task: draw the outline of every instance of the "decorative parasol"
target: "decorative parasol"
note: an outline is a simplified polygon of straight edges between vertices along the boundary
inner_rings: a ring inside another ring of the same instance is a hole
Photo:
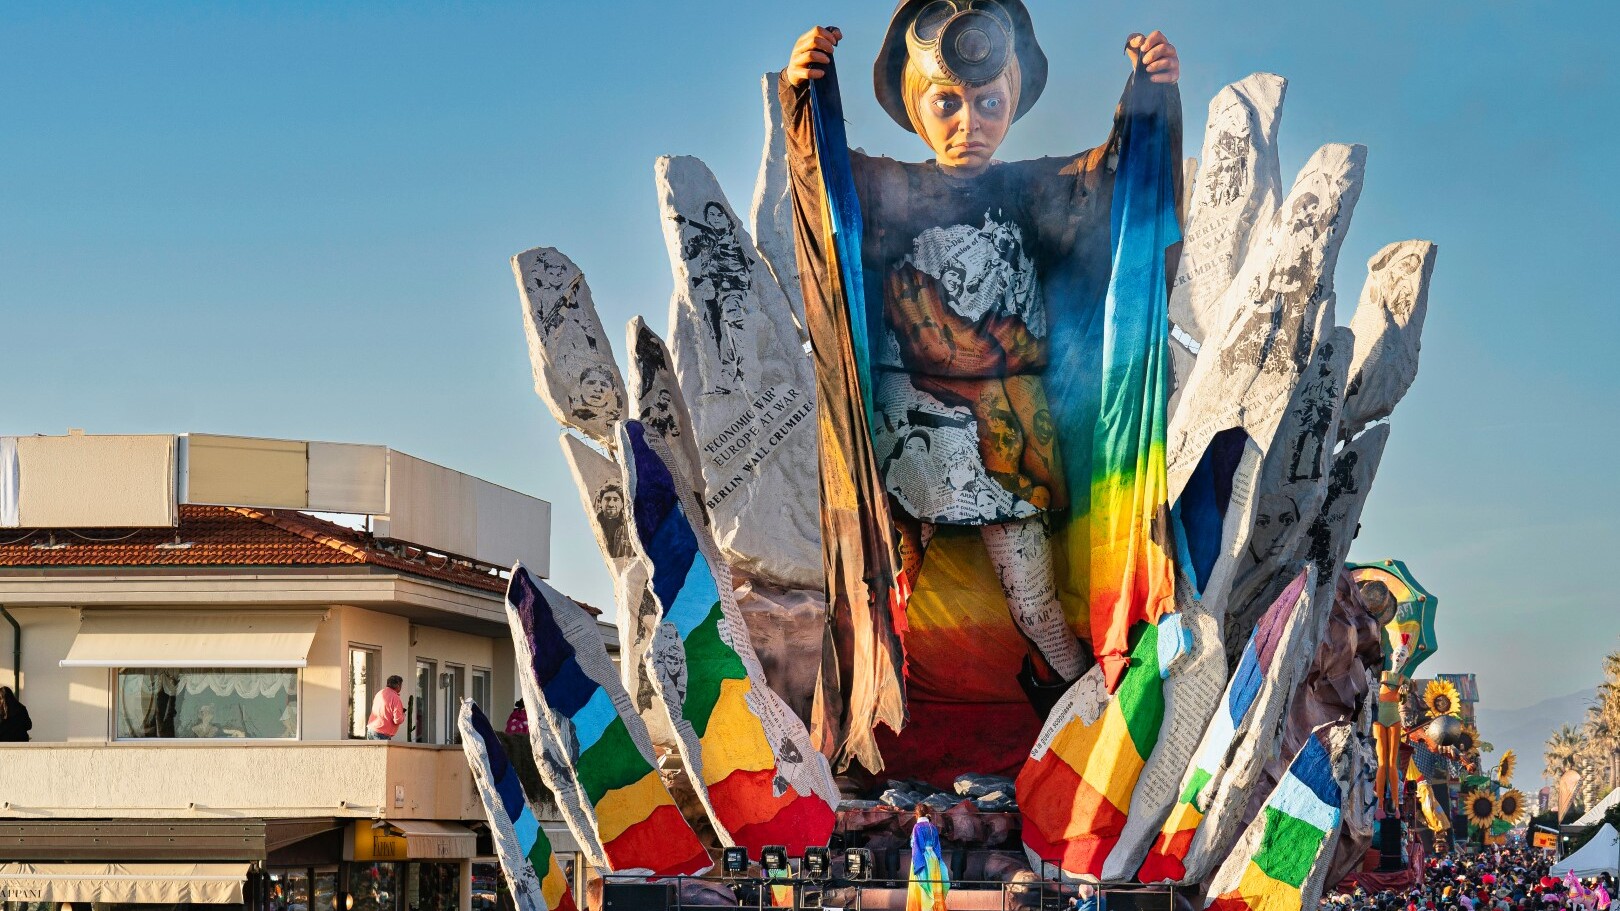
[[[1381,602],[1394,601],[1394,613],[1381,627],[1385,671],[1409,680],[1418,666],[1436,650],[1435,617],[1438,599],[1416,581],[1402,561],[1390,559],[1370,563],[1350,564],[1351,578],[1374,608]]]

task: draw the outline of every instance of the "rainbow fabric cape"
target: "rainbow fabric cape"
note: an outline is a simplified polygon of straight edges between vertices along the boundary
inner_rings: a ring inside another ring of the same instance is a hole
[[[1320,896],[1325,869],[1337,839],[1342,812],[1343,791],[1335,776],[1336,759],[1342,756],[1348,736],[1348,724],[1332,724],[1317,728],[1296,755],[1247,832],[1212,880],[1206,907],[1215,911],[1293,911],[1313,907]]]
[[[1176,212],[1176,176],[1181,165],[1171,134],[1167,89],[1140,82],[1126,93],[1119,134],[1119,160],[1114,182],[1111,217],[1113,259],[1103,318],[1101,400],[1091,441],[1090,560],[1089,593],[1092,646],[1111,692],[1117,689],[1126,672],[1130,638],[1134,629],[1175,611],[1175,571],[1166,468],[1169,381],[1169,330],[1166,252],[1182,240]],[[1048,368],[1055,423],[1064,426],[1065,381],[1076,377],[1059,361]]]
[[[1142,82],[1127,91],[1118,129],[1119,153],[1111,209],[1113,264],[1104,310],[1102,399],[1089,440],[1068,441],[1084,408],[1083,370],[1071,369],[1064,358],[1082,356],[1082,344],[1059,344],[1064,321],[1054,323],[1048,396],[1065,454],[1089,443],[1092,500],[1088,514],[1068,516],[1069,523],[1089,523],[1091,630],[1098,663],[1054,708],[1017,781],[1024,841],[1033,861],[1054,863],[1067,875],[1098,877],[1128,817],[1131,794],[1160,734],[1165,708],[1163,682],[1187,641],[1175,610],[1172,513],[1167,502],[1165,444],[1168,381],[1168,310],[1164,254],[1181,239],[1175,211],[1175,173],[1179,166],[1164,87]]]
[[[655,877],[703,873],[713,862],[670,795],[655,766],[652,742],[609,657],[594,618],[573,601],[533,578],[521,564],[514,566],[506,598],[507,615],[514,635],[519,676],[530,715],[531,740],[539,728],[552,737],[566,769],[547,773],[565,817],[582,845],[598,843],[609,869],[616,872],[644,872]]]
[[[524,794],[516,771],[486,716],[471,699],[464,699],[456,721],[465,754],[490,827],[497,855],[517,911],[576,911],[568,882],[532,807]]]
[[[729,573],[707,531],[689,518],[699,514],[688,487],[675,482],[672,456],[660,437],[646,434],[637,420],[620,424],[618,434],[637,545],[650,567],[652,591],[661,615],[651,657],[654,684],[669,709],[686,768],[723,842],[745,846],[754,854],[767,845],[783,845],[796,857],[805,847],[825,845],[834,830],[838,791],[825,757],[812,748],[804,724],[767,685],[733,595]]]
[[[1311,617],[1310,596],[1314,586],[1314,569],[1309,567],[1292,581],[1257,623],[1183,779],[1178,798],[1136,875],[1142,883],[1199,881],[1214,864],[1236,822],[1234,816],[1246,810],[1250,793],[1263,767],[1277,752],[1282,717],[1287,709]]]
[[[829,606],[836,616],[847,616],[855,634],[840,659],[848,668],[849,680],[822,678],[818,702],[824,712],[843,698],[833,747],[841,768],[854,758],[874,772],[884,767],[872,733],[880,722],[897,732],[906,724],[904,635],[909,592],[890,518],[888,498],[876,468],[871,429],[873,416],[872,341],[881,332],[882,308],[868,308],[862,254],[864,228],[850,160],[835,63],[827,61],[824,76],[810,84],[815,142],[822,180],[822,223],[813,227],[827,263],[828,299],[843,318],[810,320],[818,376],[818,437],[823,553]],[[796,241],[802,252],[811,242],[802,226]]]
[[[924,818],[915,823],[911,836],[911,868],[907,889],[906,911],[945,911],[949,885],[949,875],[942,861],[942,850],[937,828],[932,822]]]

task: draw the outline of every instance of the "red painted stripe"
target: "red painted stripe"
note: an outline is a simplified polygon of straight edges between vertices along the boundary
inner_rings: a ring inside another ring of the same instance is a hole
[[[628,828],[616,838],[602,846],[613,868],[650,868],[655,875],[666,876],[697,873],[712,865],[712,861],[675,806],[666,804],[657,808],[644,820]]]
[[[1172,833],[1167,837],[1162,831],[1157,837],[1138,873],[1138,880],[1143,883],[1179,881],[1187,875],[1183,862],[1198,828],[1194,827]]]
[[[780,798],[772,794],[775,771],[765,770],[752,772],[740,770],[709,787],[710,799],[737,844],[748,847],[752,854],[765,845],[785,845],[790,854],[802,853],[803,846],[826,846],[836,825],[836,814],[827,803],[814,795],[802,795],[790,787]]]
[[[1017,783],[1023,820],[1024,843],[1041,858],[1057,863],[1069,874],[1100,876],[1102,864],[1115,845],[1127,816],[1077,774],[1055,752],[1048,752],[1041,760],[1028,762]]]

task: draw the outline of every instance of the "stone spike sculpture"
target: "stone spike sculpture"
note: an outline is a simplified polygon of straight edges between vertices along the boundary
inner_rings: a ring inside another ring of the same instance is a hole
[[[753,855],[768,844],[786,845],[790,854],[802,854],[804,846],[825,845],[833,830],[839,796],[827,759],[813,748],[805,725],[769,687],[736,604],[730,575],[706,529],[695,519],[696,501],[669,471],[673,460],[663,440],[632,420],[619,425],[619,451],[625,454],[624,479],[632,500],[637,549],[651,570],[651,585],[662,617],[653,650],[654,681],[672,718],[689,778],[723,844],[746,846]]]
[[[1390,424],[1384,423],[1372,427],[1343,447],[1336,455],[1329,473],[1327,490],[1321,509],[1308,528],[1299,555],[1317,568],[1318,586],[1315,598],[1317,623],[1313,635],[1312,644],[1320,641],[1330,616],[1335,586],[1359,526],[1360,517],[1390,434]]]
[[[750,227],[758,251],[786,296],[802,341],[807,339],[802,288],[794,244],[793,214],[782,111],[777,91],[779,73],[771,72],[763,76],[761,82],[765,130],[765,142],[750,212]]]
[[[1409,240],[1387,245],[1371,258],[1368,265],[1368,277],[1349,327],[1355,334],[1355,351],[1351,363],[1340,436],[1347,439],[1362,431],[1369,423],[1389,416],[1412,383],[1418,367],[1421,331],[1426,314],[1429,285],[1437,255],[1437,246],[1429,241]]]
[[[656,177],[665,238],[674,277],[671,313],[673,365],[691,410],[705,480],[706,506],[714,536],[728,563],[748,576],[788,588],[815,589],[822,585],[818,487],[805,479],[818,477],[814,380],[786,297],[742,227],[709,169],[694,157],[672,157],[658,159]],[[769,533],[760,534],[762,522],[768,522]]]
[[[1211,100],[1197,181],[1187,181],[1192,199],[1184,211],[1186,230],[1170,301],[1176,391],[1184,388],[1200,346],[1216,326],[1221,298],[1241,267],[1254,227],[1266,225],[1276,211],[1281,190],[1281,174],[1276,141],[1287,81],[1275,74],[1257,73],[1225,87]]]
[[[675,374],[673,357],[664,341],[646,325],[640,316],[635,316],[627,324],[627,350],[630,360],[629,370],[630,414],[636,416],[647,428],[663,437],[674,455],[682,480],[702,502],[704,498],[704,478],[690,411],[686,399]]]
[[[566,877],[545,831],[497,734],[480,708],[470,699],[463,699],[457,718],[457,726],[474,785],[484,809],[494,848],[516,911],[577,911]]]
[[[1378,761],[1376,744],[1373,739],[1372,726],[1376,715],[1377,699],[1365,698],[1357,715],[1350,751],[1348,792],[1337,849],[1328,870],[1325,882],[1338,883],[1359,867],[1372,845],[1376,827],[1377,802],[1375,782]]]
[[[1331,323],[1331,285],[1338,251],[1359,196],[1366,152],[1363,146],[1328,144],[1317,151],[1297,177],[1293,188],[1221,298],[1219,321],[1211,331],[1211,344],[1204,345],[1169,424],[1168,483],[1172,501],[1179,497],[1206,449],[1219,431],[1239,427],[1268,446],[1284,413],[1293,388],[1315,349],[1314,329],[1321,322]]]
[[[578,842],[598,849],[607,870],[656,876],[697,875],[712,867],[712,861],[659,775],[649,736],[620,681],[593,618],[580,605],[536,579],[519,563],[513,569],[505,607],[515,645],[518,677],[531,720],[531,739],[540,731],[561,746],[565,769],[557,784],[547,780]]]
[[[676,748],[670,719],[652,687],[646,665],[657,623],[657,611],[647,587],[647,570],[636,553],[631,540],[630,501],[624,488],[621,465],[566,431],[559,440],[579,492],[587,521],[592,529],[614,583],[620,643],[620,672],[624,688],[657,747],[669,750]]]
[[[1316,729],[1290,761],[1286,773],[1211,880],[1204,907],[1218,911],[1298,911],[1302,908],[1315,908],[1321,895],[1327,864],[1334,854],[1344,802],[1351,724],[1338,721]]]
[[[513,256],[512,265],[523,306],[524,320],[537,392],[561,425],[576,429],[605,446],[612,446],[613,425],[624,417],[626,397],[622,376],[609,346],[583,273],[569,258],[554,248],[540,247]]]
[[[1256,628],[1242,655],[1178,789],[1174,811],[1163,825],[1137,877],[1144,882],[1199,883],[1221,859],[1235,837],[1263,768],[1277,753],[1281,725],[1292,696],[1294,683],[1304,672],[1311,656],[1303,647],[1312,621],[1310,597],[1315,585],[1314,568],[1308,568],[1291,582]]]
[[[1313,359],[1295,389],[1263,469],[1259,485],[1260,496],[1249,547],[1240,560],[1228,606],[1226,636],[1228,655],[1234,657],[1248,639],[1248,632],[1269,600],[1262,597],[1284,572],[1287,561],[1319,509],[1327,490],[1326,477],[1330,467],[1353,345],[1351,330],[1334,326],[1318,344]]]
[[[1164,713],[1159,736],[1136,782],[1123,827],[1101,870],[1104,881],[1127,881],[1136,872],[1180,792],[1178,785],[1216,708],[1229,676],[1223,636],[1227,594],[1239,555],[1244,552],[1254,509],[1254,487],[1265,455],[1255,440],[1247,440],[1233,476],[1231,495],[1222,531],[1222,546],[1201,597],[1194,595],[1198,586],[1182,569],[1177,578],[1177,597],[1181,627],[1188,641],[1185,654],[1171,666],[1164,684]]]

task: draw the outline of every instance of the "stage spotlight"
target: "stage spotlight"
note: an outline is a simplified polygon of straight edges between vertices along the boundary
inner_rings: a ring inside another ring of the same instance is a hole
[[[733,846],[724,848],[722,860],[722,872],[729,876],[741,876],[747,874],[749,866],[749,859],[746,847],[740,846]]]
[[[872,874],[872,856],[870,850],[865,848],[849,848],[844,851],[845,875],[848,880],[855,882],[863,882],[870,881]]]
[[[824,846],[809,846],[805,848],[801,866],[801,877],[813,881],[825,881],[830,878],[830,853],[828,848]]]
[[[768,845],[763,848],[760,856],[761,864],[767,876],[774,871],[790,872],[789,858],[785,846],[777,845]]]

